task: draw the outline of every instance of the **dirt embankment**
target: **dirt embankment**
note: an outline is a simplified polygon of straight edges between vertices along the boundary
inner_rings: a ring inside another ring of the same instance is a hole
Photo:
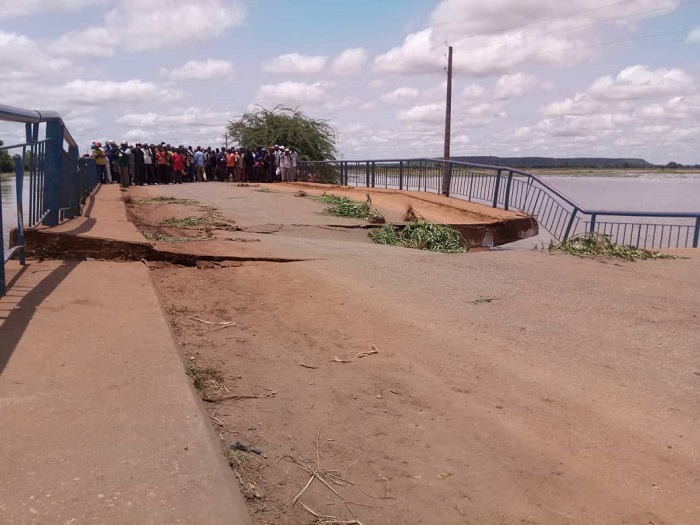
[[[234,199],[229,208],[219,207],[220,217],[240,231],[214,231],[214,240],[186,242],[188,252],[207,251],[224,237],[255,238],[259,241],[226,244],[241,249],[293,251],[304,259],[293,263],[201,261],[191,268],[153,261],[152,277],[181,348],[184,367],[200,389],[257,524],[349,523],[504,524],[692,524],[700,522],[697,405],[700,378],[697,283],[700,276],[699,258],[631,263],[569,257],[532,251],[447,255],[371,245],[365,233],[324,228],[284,228],[276,233],[245,233],[247,227],[261,224],[254,209],[241,213],[246,203]],[[170,210],[143,204],[133,211],[139,222],[156,228],[167,216],[192,217],[197,207]],[[280,204],[278,195],[254,196]],[[170,191],[195,192],[197,188]]]

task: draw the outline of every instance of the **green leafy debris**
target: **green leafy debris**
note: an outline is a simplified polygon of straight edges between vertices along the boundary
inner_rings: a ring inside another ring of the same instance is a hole
[[[194,205],[198,202],[190,199],[184,199],[172,197],[157,196],[157,197],[142,199],[132,200],[133,204],[161,204],[163,203],[168,204]]]
[[[160,223],[164,226],[179,228],[192,227],[200,226],[211,223],[211,218],[207,217],[203,217],[187,216],[189,217],[179,218],[171,217],[164,220]]]
[[[463,253],[469,250],[462,235],[455,229],[447,225],[429,222],[424,220],[417,220],[408,223],[400,232],[393,224],[386,224],[381,228],[369,233],[370,237],[375,243],[426,250],[445,253]]]
[[[665,254],[658,251],[653,251],[628,245],[620,245],[612,242],[609,235],[596,233],[588,233],[584,235],[573,237],[560,243],[550,242],[549,247],[549,251],[559,251],[573,255],[584,255],[623,259],[629,261],[653,259],[676,259],[677,257],[669,254]]]
[[[372,200],[368,193],[365,201],[358,201],[352,200],[346,197],[333,194],[324,193],[324,194],[314,197],[314,200],[328,205],[324,210],[325,214],[341,217],[362,219],[374,224],[383,224],[385,221],[384,217],[377,209],[372,207]]]

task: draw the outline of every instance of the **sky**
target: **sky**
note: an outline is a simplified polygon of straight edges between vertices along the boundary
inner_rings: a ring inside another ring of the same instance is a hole
[[[457,155],[644,158],[652,163],[700,164],[700,0],[367,0],[0,0],[0,103],[30,109],[58,111],[84,153],[93,140],[222,146],[226,123],[250,110],[283,106],[298,109],[313,118],[325,119],[338,130],[338,158],[350,160],[437,157],[443,153],[446,91],[447,44],[453,47],[453,73],[451,153]],[[22,139],[23,127],[0,122],[0,138],[7,144]]]

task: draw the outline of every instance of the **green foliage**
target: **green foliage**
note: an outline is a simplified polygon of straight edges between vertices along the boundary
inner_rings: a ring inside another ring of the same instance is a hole
[[[10,153],[6,150],[0,150],[0,173],[14,173],[15,169],[14,161]],[[0,148],[5,143],[0,139]]]
[[[341,217],[363,219],[375,224],[381,224],[385,222],[382,214],[376,209],[372,207],[371,197],[367,193],[365,202],[352,200],[346,197],[325,193],[314,198],[315,201],[330,205],[323,210],[325,214]]]
[[[282,145],[296,150],[299,156],[299,160],[314,161],[334,160],[336,152],[337,130],[325,120],[311,118],[297,109],[292,109],[279,105],[271,110],[261,107],[254,111],[249,112],[229,122],[226,128],[227,133],[243,147],[254,148],[260,146],[267,148],[273,145]]]
[[[377,230],[370,232],[369,236],[375,243],[448,253],[465,253],[468,248],[461,234],[456,230],[448,225],[433,223],[422,220],[408,222],[402,231],[398,231],[394,225],[388,224]]]
[[[171,217],[163,220],[161,224],[165,226],[173,227],[177,228],[194,227],[209,224],[212,220],[208,217],[202,217],[188,216],[188,217],[177,219],[179,218]]]
[[[147,239],[152,240],[163,242],[174,243],[189,242],[209,240],[212,236],[206,235],[195,237],[178,237],[168,236],[158,233],[153,233],[141,231],[142,235]]]
[[[580,255],[599,256],[611,258],[617,258],[632,261],[639,259],[643,260],[650,259],[675,259],[675,256],[656,251],[652,251],[628,245],[619,245],[612,242],[609,235],[594,233],[589,233],[584,235],[573,237],[564,242],[558,243],[550,242],[549,251],[561,251],[573,255]]]
[[[172,197],[158,196],[153,198],[140,199],[132,201],[132,203],[140,205],[145,204],[173,204],[190,205],[194,205],[198,202],[193,200],[187,199],[183,199]]]

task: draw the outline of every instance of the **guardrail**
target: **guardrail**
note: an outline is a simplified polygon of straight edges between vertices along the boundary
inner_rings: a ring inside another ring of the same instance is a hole
[[[298,167],[299,179],[325,183],[378,188],[424,191],[443,194],[496,207],[523,212],[531,216],[558,241],[564,241],[573,236],[588,233],[608,234],[612,242],[649,249],[698,247],[700,236],[700,212],[652,212],[588,210],[533,174],[507,167],[419,158],[379,160],[310,162],[300,162]]]
[[[98,183],[97,172],[92,158],[80,159],[78,147],[58,113],[50,111],[37,111],[13,107],[0,104],[0,121],[16,122],[25,126],[25,142],[0,147],[9,152],[14,152],[17,222],[16,244],[5,253],[4,244],[4,228],[2,216],[2,200],[0,200],[0,246],[3,252],[3,259],[0,265],[0,296],[6,294],[5,265],[12,257],[17,256],[21,265],[25,264],[24,228],[33,228],[39,225],[56,226],[60,220],[72,218],[80,214],[82,204]],[[25,215],[25,202],[29,208]],[[44,138],[39,138],[43,130]]]

